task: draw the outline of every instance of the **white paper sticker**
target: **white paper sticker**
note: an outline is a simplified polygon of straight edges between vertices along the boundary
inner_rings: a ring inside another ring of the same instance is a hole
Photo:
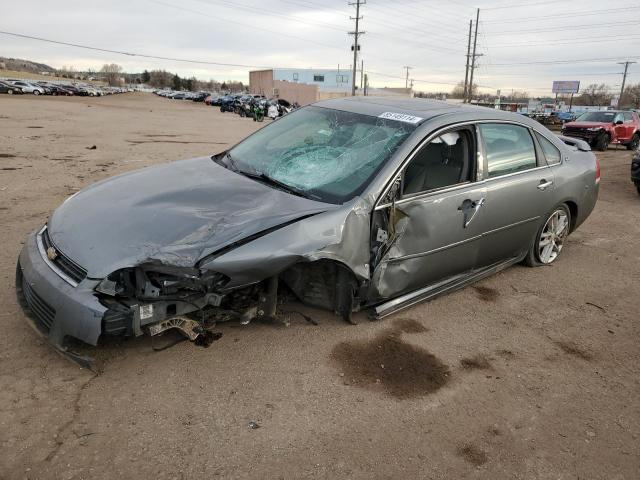
[[[390,112],[385,112],[381,114],[380,113],[379,118],[383,118],[393,120],[405,122],[415,124],[419,123],[424,118],[415,116],[400,113]]]
[[[140,319],[142,320],[147,319],[153,317],[153,306],[154,305],[151,304],[147,305],[140,305],[139,309]]]

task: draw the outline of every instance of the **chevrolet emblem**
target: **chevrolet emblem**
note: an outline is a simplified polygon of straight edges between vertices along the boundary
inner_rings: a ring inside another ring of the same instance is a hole
[[[46,252],[48,258],[52,261],[56,259],[58,255],[58,253],[54,247],[49,247]]]

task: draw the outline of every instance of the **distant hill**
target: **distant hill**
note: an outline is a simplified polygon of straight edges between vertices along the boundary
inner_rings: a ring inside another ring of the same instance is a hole
[[[52,73],[56,71],[55,69],[45,64],[34,62],[28,60],[13,58],[0,57],[0,71],[5,70],[17,71],[33,73],[49,72]]]

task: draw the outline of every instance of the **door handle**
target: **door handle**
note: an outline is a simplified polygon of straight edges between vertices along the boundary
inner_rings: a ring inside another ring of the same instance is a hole
[[[553,181],[547,181],[546,179],[542,179],[537,187],[538,189],[543,191],[547,189],[549,187],[553,185]]]
[[[475,217],[480,208],[485,204],[485,198],[483,197],[476,201],[469,199],[465,199],[462,204],[458,208],[458,210],[462,211],[464,215],[463,228],[467,228],[471,222]]]

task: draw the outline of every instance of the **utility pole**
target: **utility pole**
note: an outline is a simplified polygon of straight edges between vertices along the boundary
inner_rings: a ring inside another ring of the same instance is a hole
[[[364,66],[364,60],[361,60],[360,80],[360,87],[362,90],[363,86]]]
[[[470,103],[472,98],[473,92],[473,83],[474,71],[476,67],[476,57],[483,55],[481,54],[476,54],[477,39],[479,20],[480,10],[478,7],[477,12],[475,27],[474,41],[471,65],[470,76],[470,80],[468,88],[468,102]]]
[[[633,64],[638,62],[631,61],[627,61],[625,62],[619,62],[617,63],[625,66],[623,74],[623,78],[620,95],[618,101],[618,107],[616,108],[620,109],[621,107],[621,103],[624,92],[627,74],[629,65]]]
[[[413,68],[409,66],[405,66],[402,68],[406,69],[406,73],[405,88],[406,89],[408,88],[409,80],[409,70]]]
[[[467,96],[468,84],[469,66],[471,51],[471,44],[472,28],[473,20],[469,20],[468,47],[466,57],[466,65],[464,85],[463,96],[463,102],[466,102]]]
[[[357,59],[358,55],[359,45],[358,41],[359,39],[359,35],[362,35],[366,32],[359,32],[359,20],[363,18],[360,15],[360,6],[366,4],[366,1],[362,0],[356,0],[356,3],[349,3],[349,5],[356,5],[356,17],[350,17],[351,20],[355,20],[355,31],[348,33],[354,36],[354,43],[352,47],[354,55],[353,65],[352,80],[352,96],[355,96],[356,92]]]

